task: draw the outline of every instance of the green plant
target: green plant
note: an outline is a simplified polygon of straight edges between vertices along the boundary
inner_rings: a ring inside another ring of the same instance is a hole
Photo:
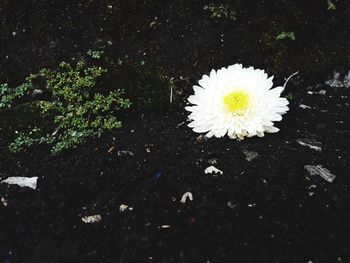
[[[209,15],[213,18],[227,18],[232,20],[236,20],[236,12],[233,10],[231,10],[231,6],[226,4],[222,4],[218,5],[214,4],[208,4],[203,7],[203,11],[204,10],[211,14]]]
[[[120,89],[109,91],[102,89],[97,83],[98,79],[107,71],[99,67],[88,67],[84,64],[80,63],[74,68],[69,64],[64,62],[59,65],[58,70],[43,69],[38,72],[27,77],[24,83],[16,88],[11,89],[5,84],[1,84],[0,89],[1,99],[0,106],[0,110],[5,111],[9,109],[15,110],[23,105],[39,112],[41,120],[40,126],[36,126],[35,122],[27,127],[23,127],[16,135],[13,142],[9,144],[9,149],[13,152],[17,152],[31,146],[41,144],[46,144],[51,146],[51,153],[56,154],[66,149],[73,148],[92,137],[98,137],[103,133],[121,127],[121,123],[116,116],[119,110],[129,108],[131,104],[129,100],[123,98],[124,91]],[[24,102],[33,96],[33,92],[39,90],[48,99],[32,99],[28,102]]]
[[[91,50],[91,48],[87,53],[91,58],[95,59],[99,59],[103,56],[104,52],[104,51]]]
[[[0,84],[0,110],[6,108],[11,108],[12,104],[17,100],[24,96],[29,92],[27,91],[33,90],[33,87],[31,83],[23,83],[23,84],[19,86],[15,89],[10,88],[7,84]]]
[[[279,33],[276,38],[278,40],[290,40],[295,41],[296,39],[294,32],[287,32],[283,31]]]

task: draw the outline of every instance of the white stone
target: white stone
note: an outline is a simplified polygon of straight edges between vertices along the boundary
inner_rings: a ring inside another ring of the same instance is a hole
[[[182,203],[186,203],[187,199],[187,198],[191,201],[193,201],[193,196],[191,192],[187,192],[184,194],[183,195],[180,201]]]
[[[1,183],[13,184],[17,185],[21,187],[27,187],[31,188],[35,190],[37,187],[37,181],[38,177],[9,177],[5,180],[1,181]]]
[[[217,174],[221,174],[222,176],[223,172],[223,171],[220,170],[213,166],[210,166],[206,168],[204,172],[206,173],[204,174],[210,174],[214,173]]]
[[[121,204],[119,207],[119,211],[122,212],[124,212],[126,210],[131,210],[129,211],[133,210],[133,207],[127,206],[129,205]]]
[[[1,200],[0,200],[4,207],[7,207],[8,205],[7,200],[3,197],[2,196]]]

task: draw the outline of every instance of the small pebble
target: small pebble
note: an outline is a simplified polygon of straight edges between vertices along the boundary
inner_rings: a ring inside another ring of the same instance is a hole
[[[193,201],[193,196],[191,192],[187,192],[184,194],[183,195],[180,201],[182,203],[186,203],[187,199],[187,198],[191,201]]]
[[[92,215],[83,217],[81,220],[85,223],[97,223],[101,221],[102,219],[101,215],[97,214],[98,215]]]
[[[223,171],[220,170],[213,166],[210,166],[206,168],[204,172],[206,173],[204,174],[209,174],[207,173],[211,174],[213,173],[217,174],[221,174],[222,176],[223,172]]]
[[[199,144],[201,144],[207,141],[208,139],[209,138],[204,135],[199,135],[196,139],[196,143]]]
[[[1,199],[1,203],[2,203],[4,207],[7,207],[8,205],[7,201],[3,196]]]
[[[123,211],[128,210],[132,211],[133,209],[133,207],[129,207],[128,205],[122,204],[121,204],[119,208],[120,213],[121,212],[125,212]]]

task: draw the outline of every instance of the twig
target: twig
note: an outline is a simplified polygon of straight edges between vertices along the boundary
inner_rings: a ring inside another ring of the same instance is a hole
[[[179,82],[189,80],[189,77],[184,78],[183,79],[181,75],[179,79],[177,79],[173,80],[174,84],[175,82]]]
[[[173,101],[173,86],[171,86],[170,93],[170,105]]]
[[[52,136],[55,136],[60,129],[60,126],[59,126],[53,131]]]
[[[294,73],[288,77],[283,86],[283,90],[284,90],[289,80],[296,75],[299,74],[299,71],[298,71]]]

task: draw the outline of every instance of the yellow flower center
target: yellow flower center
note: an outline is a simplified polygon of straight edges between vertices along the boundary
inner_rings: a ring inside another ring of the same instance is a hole
[[[240,115],[241,114],[243,114],[248,107],[249,105],[249,96],[247,92],[243,91],[234,91],[229,93],[223,97],[223,101],[226,108],[229,112]]]

